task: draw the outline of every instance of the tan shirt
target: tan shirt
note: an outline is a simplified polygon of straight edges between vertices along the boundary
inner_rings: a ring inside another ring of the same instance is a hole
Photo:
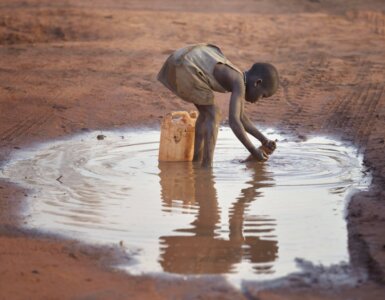
[[[195,104],[206,105],[210,105],[214,104],[214,91],[226,93],[226,90],[218,83],[213,74],[216,64],[221,63],[229,66],[242,74],[244,74],[226,58],[218,47],[208,44],[198,44],[185,47],[177,50],[172,54],[168,58],[164,64],[158,75],[158,80],[162,83],[175,94],[184,100]]]

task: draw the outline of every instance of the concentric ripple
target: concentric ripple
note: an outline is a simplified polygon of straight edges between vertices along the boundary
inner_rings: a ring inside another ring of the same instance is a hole
[[[132,131],[121,133],[104,133],[107,137],[103,140],[96,140],[97,133],[57,142],[44,144],[35,149],[21,153],[4,167],[3,176],[34,190],[34,194],[29,198],[29,208],[26,213],[29,227],[55,232],[95,243],[120,243],[131,253],[133,260],[127,268],[129,272],[164,272],[182,274],[225,274],[241,279],[257,279],[275,278],[296,271],[295,258],[299,257],[313,262],[328,265],[348,260],[346,226],[343,215],[345,197],[351,188],[362,188],[366,185],[361,168],[361,159],[355,149],[326,138],[314,138],[305,142],[294,142],[273,132],[268,133],[269,137],[278,138],[278,148],[266,163],[240,162],[247,157],[247,152],[228,128],[222,128],[219,134],[213,169],[202,169],[192,163],[157,163],[159,131]]]

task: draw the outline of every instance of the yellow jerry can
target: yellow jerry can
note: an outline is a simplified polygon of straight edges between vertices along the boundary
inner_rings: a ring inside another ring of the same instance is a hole
[[[198,111],[185,112],[187,111],[175,111],[177,112],[172,112],[166,115],[163,120],[161,126],[161,130],[159,152],[159,161],[192,161],[194,152],[195,126],[196,120],[198,115]]]

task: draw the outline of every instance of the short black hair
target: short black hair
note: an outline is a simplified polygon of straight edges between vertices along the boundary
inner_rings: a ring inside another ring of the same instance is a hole
[[[274,93],[278,88],[279,84],[279,78],[277,69],[271,64],[267,63],[256,63],[250,68],[249,73],[262,79],[262,86],[266,88]]]

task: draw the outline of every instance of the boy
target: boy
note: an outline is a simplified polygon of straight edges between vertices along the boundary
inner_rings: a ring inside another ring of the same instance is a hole
[[[262,161],[267,160],[267,154],[262,150],[254,146],[249,139],[246,132],[255,137],[271,152],[276,148],[275,142],[266,138],[252,123],[244,113],[244,100],[253,103],[262,98],[271,96],[278,90],[278,73],[274,66],[264,63],[256,63],[247,72],[242,72],[227,59],[218,47],[210,44],[197,44],[178,49],[168,57],[158,75],[158,80],[183,100],[193,103],[197,108],[199,112],[195,130],[195,141],[193,162],[202,162],[202,166],[211,166],[218,130],[220,113],[214,102],[214,91],[223,93],[231,92],[229,114],[229,125],[234,133],[255,159]]]

